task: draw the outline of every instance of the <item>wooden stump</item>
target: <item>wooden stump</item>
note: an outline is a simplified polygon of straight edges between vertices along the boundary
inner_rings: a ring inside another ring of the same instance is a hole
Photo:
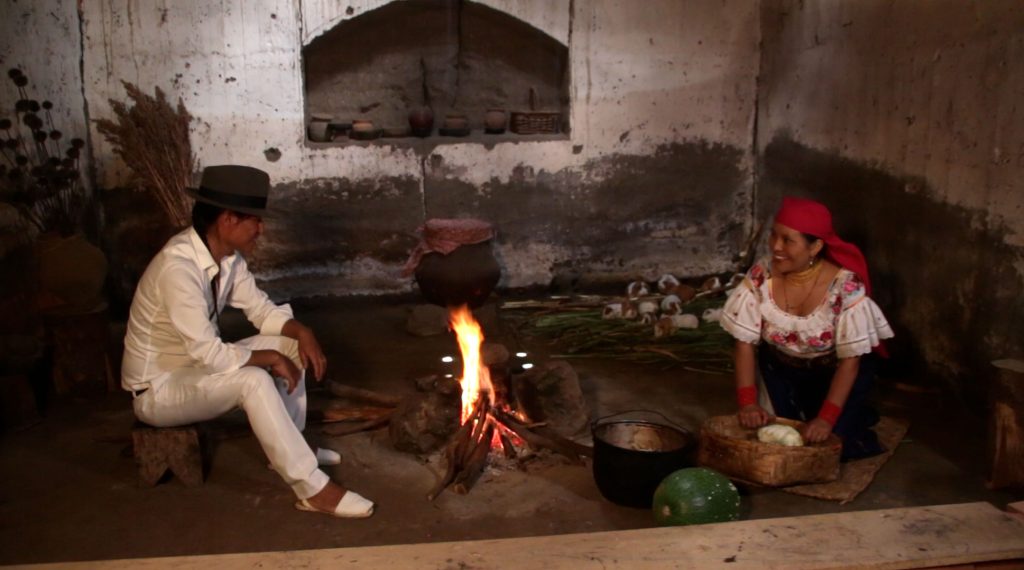
[[[104,309],[92,313],[69,315],[46,315],[45,321],[53,356],[53,382],[57,395],[75,394],[80,395],[100,393],[119,389],[119,383],[109,331],[109,317]]]
[[[988,482],[988,488],[995,489],[1013,486],[1024,486],[1024,360],[997,360],[992,363],[997,369],[997,375],[993,384],[991,403],[992,405],[989,434],[989,453],[991,460],[991,476]]]
[[[134,454],[138,468],[140,481],[143,485],[151,487],[156,485],[164,475],[169,470],[187,486],[197,486],[202,484],[204,479],[204,457],[200,431],[196,425],[165,428],[157,428],[136,421],[132,434]]]

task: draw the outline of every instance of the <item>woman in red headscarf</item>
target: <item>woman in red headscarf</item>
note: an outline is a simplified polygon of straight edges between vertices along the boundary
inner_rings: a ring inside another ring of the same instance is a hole
[[[833,431],[843,440],[843,460],[872,456],[883,451],[872,428],[879,416],[865,403],[874,375],[874,352],[885,352],[880,340],[894,336],[886,319],[872,299],[866,261],[857,247],[840,239],[833,230],[831,214],[824,205],[810,200],[786,197],[776,216],[769,240],[771,256],[756,263],[728,299],[722,314],[721,325],[736,338],[735,359],[739,422],[746,427],[758,427],[774,421],[773,414],[805,422],[802,434],[806,443],[822,442]],[[767,393],[758,394],[757,371]]]

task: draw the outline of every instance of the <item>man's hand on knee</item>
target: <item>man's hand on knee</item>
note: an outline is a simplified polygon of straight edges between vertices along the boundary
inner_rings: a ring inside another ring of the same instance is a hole
[[[278,377],[287,381],[289,394],[295,390],[302,378],[301,372],[291,359],[279,352],[274,351],[278,357],[277,361],[271,367],[271,372],[274,377]]]
[[[245,364],[269,369],[272,376],[282,378],[288,383],[288,393],[292,393],[295,390],[302,378],[302,374],[293,361],[283,354],[275,350],[256,350],[251,353],[250,360]]]
[[[290,319],[281,330],[283,335],[298,341],[298,348],[299,358],[306,370],[312,369],[313,377],[319,382],[323,379],[327,364],[325,355],[315,335],[312,330],[295,319]]]

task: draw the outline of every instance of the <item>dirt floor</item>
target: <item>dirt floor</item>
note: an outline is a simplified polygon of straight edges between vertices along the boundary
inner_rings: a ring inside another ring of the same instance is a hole
[[[126,393],[51,402],[41,422],[4,434],[0,444],[0,564],[304,549],[514,537],[653,527],[650,511],[617,506],[601,498],[588,463],[579,466],[554,456],[527,463],[525,470],[489,469],[467,496],[446,492],[432,502],[425,499],[441,467],[436,458],[421,458],[391,449],[386,429],[319,440],[344,455],[342,465],[326,469],[331,476],[377,502],[376,515],[364,521],[339,520],[295,510],[294,496],[268,465],[241,412],[232,414],[211,425],[212,463],[204,485],[191,489],[172,479],[153,488],[140,488],[129,446],[133,418]],[[910,432],[867,490],[847,506],[766,489],[743,489],[743,517],[756,519],[820,513],[987,500],[998,506],[1024,498],[1022,492],[995,492],[985,489],[985,424],[982,418],[962,413],[935,390],[903,390],[912,380],[882,378],[876,400],[882,413],[911,420]],[[452,336],[415,337],[404,331],[412,300],[381,298],[324,299],[293,302],[297,317],[316,329],[329,357],[329,377],[344,383],[400,395],[413,391],[411,377],[437,371],[441,357],[458,352]],[[656,410],[675,422],[695,430],[706,417],[734,411],[731,377],[612,361],[574,360],[592,418],[631,409]],[[553,348],[537,341],[510,336],[499,314],[487,326],[487,335],[540,363]],[[329,395],[314,385],[310,388],[311,408],[323,405]],[[245,333],[235,314],[224,327],[236,335]]]

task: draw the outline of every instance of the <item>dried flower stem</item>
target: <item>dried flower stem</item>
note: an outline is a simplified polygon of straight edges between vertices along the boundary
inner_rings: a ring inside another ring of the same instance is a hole
[[[189,138],[189,125],[192,118],[180,98],[176,108],[171,107],[160,87],[155,89],[155,96],[150,96],[129,82],[122,82],[129,98],[135,103],[130,107],[123,102],[109,100],[117,121],[105,119],[97,120],[97,129],[114,147],[114,151],[133,172],[133,184],[152,191],[171,224],[178,228],[188,226],[191,218],[191,201],[185,191],[190,184],[195,165]]]

